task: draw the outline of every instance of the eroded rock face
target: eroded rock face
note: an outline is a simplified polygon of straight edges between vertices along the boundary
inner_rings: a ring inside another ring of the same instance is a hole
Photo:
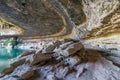
[[[0,5],[0,16],[1,16],[7,20],[19,26],[25,30],[24,36],[25,35],[36,35],[40,36],[55,35],[53,36],[57,35],[58,36],[68,34],[72,32],[73,25],[72,25],[65,12],[63,11],[61,11],[61,12],[56,9],[53,4],[58,4],[57,6],[59,6],[56,8],[60,8],[62,7],[57,3],[59,2],[52,2],[48,0],[35,0],[37,1],[31,0],[20,0],[22,1],[16,0],[9,0],[3,1],[1,0],[0,3],[1,7]],[[69,29],[69,33],[67,30]],[[69,28],[68,27],[69,25]]]
[[[111,34],[112,36],[112,33],[118,33],[120,31],[119,28],[119,21],[120,9],[119,9],[120,7],[119,0],[108,0],[104,1],[98,0],[99,1],[92,0],[94,1],[90,0],[92,1],[85,0],[84,3],[85,12],[87,17],[87,21],[88,20],[86,24],[86,28],[89,32],[91,34],[87,37],[97,37],[106,36]]]
[[[56,45],[51,45],[43,50],[46,50],[44,51],[39,51],[42,53],[50,53],[45,55],[47,55],[47,57],[37,53],[37,58],[33,52],[34,57],[32,61],[27,60],[29,63],[33,61],[34,64],[32,66],[39,68],[38,70],[41,72],[42,76],[37,79],[45,80],[47,78],[51,79],[76,80],[86,80],[90,79],[95,80],[118,80],[120,79],[118,75],[119,73],[120,75],[120,60],[119,62],[120,56],[120,23],[120,0],[65,0],[64,1],[60,0],[31,0],[27,1],[21,0],[22,1],[16,0],[0,0],[1,4],[0,9],[0,15],[7,20],[25,29],[26,31],[25,35],[26,34],[30,34],[34,35],[39,34],[39,36],[52,37],[54,40],[56,37],[60,37],[60,39],[65,38],[62,36],[65,36],[69,34],[73,34],[68,37],[72,37],[77,35],[83,44],[86,49],[93,49],[103,51],[107,53],[105,53],[101,52],[92,50],[85,51],[82,45],[78,44],[77,45],[79,46],[74,47],[75,42],[73,41],[66,40],[65,45],[64,42]],[[56,60],[54,65],[54,61],[52,64],[48,63],[46,67],[44,66],[46,62],[50,62]],[[76,62],[76,64],[71,66],[71,62]],[[76,35],[72,33],[72,30],[75,31]],[[40,64],[45,61],[45,63],[41,65]],[[56,62],[57,61],[62,61],[58,63],[56,63]],[[13,72],[12,75],[16,74],[18,74]],[[58,55],[53,55],[55,53]],[[20,68],[24,66],[19,66]],[[21,75],[18,76],[21,77]],[[76,30],[73,29],[75,28]],[[37,37],[40,38],[42,37]]]
[[[76,29],[78,30],[75,32],[79,34],[77,35],[81,38],[89,39],[93,38],[104,37],[114,35],[118,35],[120,30],[119,29],[119,12],[120,12],[119,8],[120,8],[119,0],[107,0],[103,1],[99,0],[98,1],[94,0],[75,0],[77,1],[71,0],[64,0],[64,2],[61,0],[55,0],[57,1],[49,0],[35,0],[37,1],[31,0],[30,1],[24,0],[20,0],[22,1],[16,0],[9,0],[3,1],[1,0],[0,3],[1,3],[0,10],[0,16],[1,16],[7,20],[19,26],[24,29],[25,29],[25,35],[34,35],[51,37],[64,36],[72,33],[73,35],[70,36],[74,36],[76,35],[71,32],[75,29],[73,27],[78,26]],[[73,22],[75,25],[74,25],[70,22]]]
[[[107,57],[111,57],[113,61],[119,63],[118,58],[119,58],[120,48],[119,42],[120,38],[119,39],[120,35],[120,1],[118,0],[96,0],[98,1],[94,0],[84,0],[84,7],[85,13],[87,17],[87,21],[85,25],[80,27],[79,30],[81,35],[79,36],[82,38],[83,42],[84,43],[86,48],[88,48],[100,50],[107,52],[110,55]],[[117,56],[116,60],[115,57],[115,56]],[[114,58],[112,57],[110,56],[114,56]]]
[[[64,0],[59,0],[63,6],[64,6],[68,13],[71,18],[71,19],[76,25],[80,25],[84,23],[85,21],[86,23],[86,16],[83,10],[84,9],[82,0],[66,0],[62,1]]]
[[[13,63],[15,65],[14,68],[9,68],[4,71],[2,77],[0,77],[0,80],[20,80],[18,79],[27,80],[65,80],[90,80],[88,79],[95,80],[114,80],[118,80],[120,79],[119,74],[120,74],[120,70],[119,66],[116,65],[112,63],[112,62],[105,58],[103,52],[98,51],[94,50],[88,50],[80,51],[83,50],[82,45],[81,43],[77,41],[77,42],[69,40],[70,41],[63,40],[65,41],[56,41],[56,43],[59,42],[63,43],[61,44],[54,49],[50,54],[49,51],[45,53],[43,51],[47,49],[42,49],[41,53],[37,52],[33,52],[33,54],[32,55],[30,51],[29,53],[31,54],[21,57],[20,55],[19,59],[25,59],[25,60],[24,64],[22,60],[20,61],[17,61]],[[34,63],[38,63],[36,64],[31,64],[31,62]],[[69,50],[73,50],[72,52],[70,51],[69,53]],[[55,44],[53,43],[53,45],[57,45]],[[57,50],[55,49],[59,49],[59,51]],[[6,72],[6,76],[5,74]]]

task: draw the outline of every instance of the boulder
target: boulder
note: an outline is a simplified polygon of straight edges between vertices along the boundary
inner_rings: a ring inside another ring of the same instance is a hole
[[[35,77],[39,75],[37,74],[40,73],[36,70],[33,70],[29,71],[23,74],[21,77],[22,80],[30,80],[30,79]]]
[[[61,45],[63,43],[61,41],[57,41],[52,45],[48,46],[45,50],[47,52],[53,52],[53,50]]]
[[[24,64],[26,60],[24,59],[20,59],[22,60],[19,60],[11,64],[9,64],[15,68],[20,65]]]
[[[30,51],[32,52],[26,52],[20,55],[22,56],[19,57],[22,57],[30,55],[35,53],[35,51]]]
[[[20,59],[22,60],[19,60],[11,64],[10,63],[10,67],[3,70],[1,76],[2,76],[12,73],[17,66],[18,68],[18,66],[23,64],[24,62],[25,64],[25,59]]]
[[[36,65],[40,63],[45,62],[51,59],[52,57],[48,55],[45,55],[45,52],[44,54],[40,53],[42,54],[36,54],[33,56],[33,60],[31,61],[31,65]]]
[[[3,76],[9,74],[13,72],[15,68],[12,66],[10,66],[10,67],[3,70],[1,74],[3,74],[0,76]]]
[[[70,55],[72,55],[76,53],[82,49],[83,47],[83,45],[79,42],[77,43],[73,43],[75,44],[69,45],[72,47],[68,49],[69,56]]]

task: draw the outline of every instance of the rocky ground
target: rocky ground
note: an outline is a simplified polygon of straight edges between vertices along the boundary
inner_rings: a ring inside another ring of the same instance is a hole
[[[0,80],[120,80],[119,73],[120,75],[120,70],[119,66],[113,63],[113,62],[106,58],[106,57],[105,53],[100,51],[87,49],[84,49],[84,47],[79,41],[70,39],[64,39],[66,40],[57,41],[53,41],[48,44],[47,44],[37,51],[33,51],[21,54],[20,56],[16,58],[14,62],[11,64],[10,68],[5,69],[1,74],[1,76]]]

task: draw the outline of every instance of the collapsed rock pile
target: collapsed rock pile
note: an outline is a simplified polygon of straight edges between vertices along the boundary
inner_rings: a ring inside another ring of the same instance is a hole
[[[19,60],[17,61],[16,61],[10,65],[10,68],[5,69],[1,74],[1,76],[10,75],[15,72],[16,69],[21,66],[26,64],[28,65],[30,69],[24,73],[23,71],[23,74],[21,76],[17,75],[19,77],[17,78],[25,79],[25,80],[30,78],[32,78],[30,77],[34,75],[34,71],[35,73],[39,73],[35,70],[37,69],[34,70],[34,68],[36,68],[42,66],[49,64],[51,64],[55,65],[56,63],[60,63],[61,65],[61,62],[65,62],[63,63],[67,65],[69,64],[73,66],[73,64],[75,65],[76,62],[77,64],[80,60],[78,56],[81,54],[79,53],[83,53],[84,49],[81,43],[78,41],[66,39],[67,40],[61,41],[52,42],[54,43],[48,46],[49,47],[44,47],[44,49],[42,49],[42,51],[35,52],[35,51],[23,53],[23,54],[19,56]],[[76,61],[73,63],[70,61]],[[15,76],[10,76],[13,77]],[[71,59],[70,57],[71,55]]]
[[[83,46],[79,41],[67,39],[68,40],[60,41],[56,41],[52,44],[48,46],[45,46],[42,50],[29,52],[28,53],[24,53],[20,56],[18,58],[20,59],[11,64],[10,68],[6,69],[1,73],[1,77],[0,80],[109,80],[113,79],[114,80],[118,80],[120,79],[118,75],[116,74],[120,74],[120,69],[116,66],[110,61],[109,61],[103,57],[102,56],[100,52],[92,50],[85,50]],[[100,77],[99,75],[100,73]]]

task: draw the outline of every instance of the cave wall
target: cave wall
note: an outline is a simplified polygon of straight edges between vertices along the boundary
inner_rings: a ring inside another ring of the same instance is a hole
[[[0,16],[7,21],[12,23],[16,26],[22,27],[25,31],[24,35],[27,35],[26,40],[23,39],[24,48],[30,44],[33,42],[32,48],[39,49],[35,52],[36,51],[25,53],[17,58],[21,58],[13,63],[12,63],[10,68],[6,69],[1,76],[5,76],[0,78],[0,80],[9,79],[14,79],[18,80],[18,78],[27,80],[35,75],[33,74],[38,72],[35,71],[39,71],[39,75],[40,75],[38,80],[43,80],[47,78],[51,80],[53,79],[58,80],[71,80],[69,79],[76,80],[90,80],[88,79],[97,80],[119,80],[120,68],[120,12],[120,0],[0,0]],[[52,41],[48,41],[48,38],[52,38]],[[50,73],[54,73],[52,77],[48,77],[52,74]],[[40,40],[41,38],[47,40],[47,41]],[[72,38],[74,39],[67,39]],[[57,39],[57,41],[54,40]]]
[[[79,32],[79,33],[83,35],[79,35],[79,36],[84,44],[86,48],[95,49],[102,51],[104,51],[109,54],[107,54],[107,58],[108,58],[112,60],[116,63],[119,63],[120,64],[119,60],[120,52],[120,41],[119,43],[120,39],[120,0],[84,0],[84,11],[87,17],[87,23],[81,26],[80,25]],[[85,34],[82,34],[83,33]]]

